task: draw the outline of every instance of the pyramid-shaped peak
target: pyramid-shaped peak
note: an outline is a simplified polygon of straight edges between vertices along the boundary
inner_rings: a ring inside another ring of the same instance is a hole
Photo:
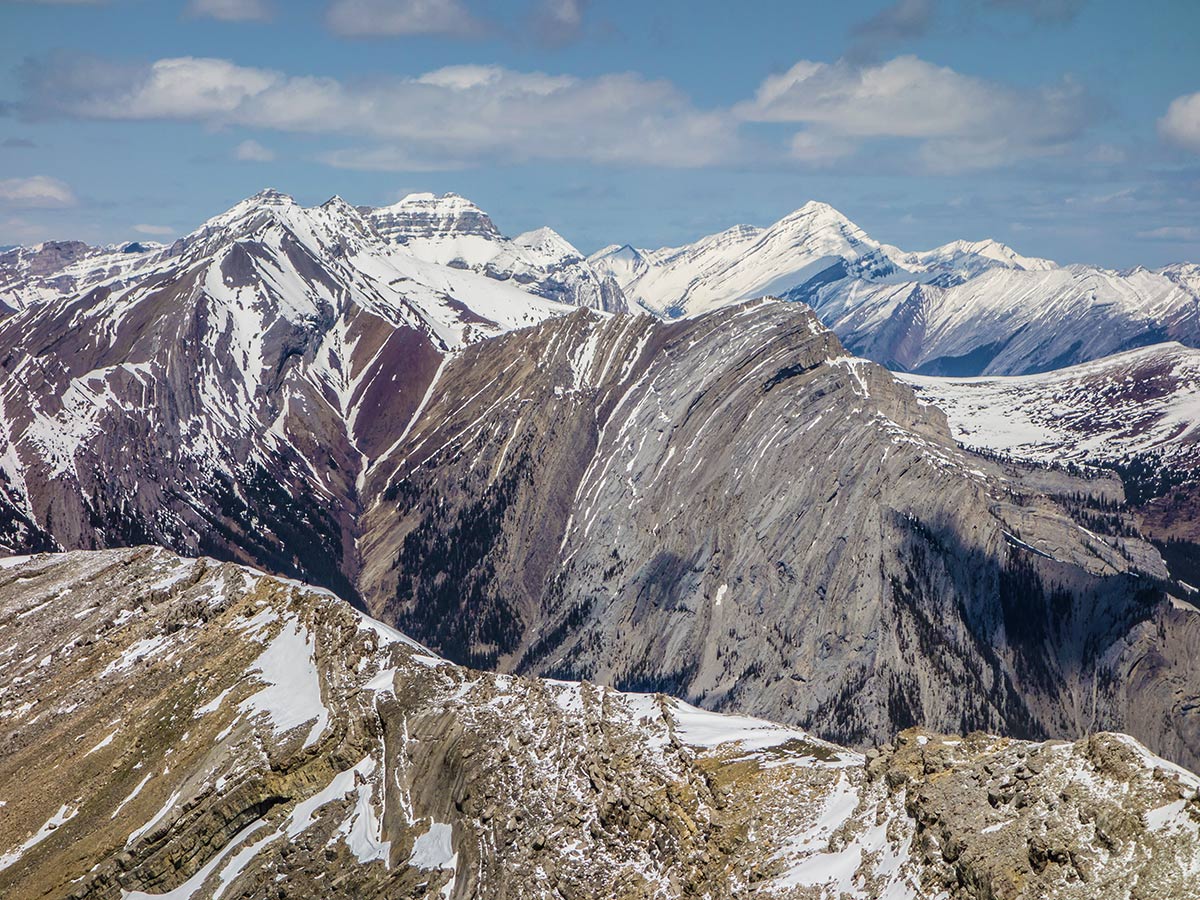
[[[513,238],[513,243],[541,257],[546,261],[560,262],[573,259],[582,259],[583,255],[578,249],[553,229],[546,225]]]
[[[812,222],[816,224],[833,224],[857,228],[851,220],[834,207],[827,203],[815,200],[810,200],[781,220],[781,222],[790,222],[802,220]]]
[[[788,236],[789,241],[799,239],[806,242],[812,239],[854,245],[875,243],[865,231],[834,207],[824,202],[811,200],[767,229],[768,233]]]

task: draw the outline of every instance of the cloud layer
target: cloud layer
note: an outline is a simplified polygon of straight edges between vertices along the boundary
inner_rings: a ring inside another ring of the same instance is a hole
[[[143,65],[124,65],[97,58],[57,55],[26,63],[22,70],[24,97],[18,108],[29,118],[60,116],[108,120],[188,120],[219,128],[249,127],[344,140],[347,146],[322,152],[320,159],[336,167],[404,171],[450,170],[478,165],[553,161],[682,168],[727,165],[831,167],[886,155],[890,168],[937,175],[987,169],[1065,153],[1083,137],[1094,119],[1092,105],[1081,86],[1070,80],[1023,90],[967,75],[908,55],[878,63],[801,61],[762,82],[752,98],[727,108],[700,109],[672,83],[625,72],[586,77],[520,71],[493,65],[452,65],[413,77],[383,77],[351,81],[312,75],[293,75],[216,58],[175,57]],[[1200,99],[1177,99],[1160,125],[1164,137],[1187,146],[1200,143]],[[234,152],[238,160],[268,161],[274,155],[257,142],[246,140]]]
[[[29,115],[60,115],[99,119],[187,119],[217,126],[250,126],[292,132],[370,138],[374,145],[329,155],[333,164],[371,168],[449,168],[484,161],[576,160],[596,163],[686,167],[709,165],[734,159],[739,143],[734,120],[725,112],[699,110],[669,82],[646,79],[636,74],[613,74],[589,78],[516,71],[496,66],[451,66],[410,78],[388,78],[352,83],[316,76],[288,76],[276,71],[236,65],[228,60],[186,57],[160,60],[146,67],[124,67],[97,60],[60,57],[25,67],[26,111]]]
[[[12,178],[0,180],[0,205],[17,209],[54,209],[71,207],[77,205],[78,201],[72,189],[63,181],[44,175],[37,175],[23,178]]]
[[[274,16],[274,11],[268,0],[189,0],[187,10],[189,14],[200,17],[206,17],[228,22],[259,22],[270,21]]]
[[[483,21],[475,17],[460,0],[333,0],[329,6],[326,19],[329,26],[334,32],[344,36],[361,37],[441,35],[459,38],[481,37],[488,29]]]

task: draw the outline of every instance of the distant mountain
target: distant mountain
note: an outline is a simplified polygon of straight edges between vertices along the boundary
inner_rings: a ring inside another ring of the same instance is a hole
[[[1145,533],[1174,543],[1163,548],[1182,579],[1200,584],[1200,439],[1200,351],[1177,344],[1160,344],[1040,375],[959,379],[902,375],[922,399],[944,410],[959,443],[1012,458],[1044,464],[1102,466],[1120,471],[1129,501],[1136,507]]]
[[[1151,346],[1043,374],[1013,377],[945,378],[904,375],[898,377],[912,385],[920,397],[945,412],[956,437],[962,444],[1036,462],[1105,465],[1127,463],[1136,458],[1155,455],[1165,467],[1200,469],[1200,351],[1174,343]]]
[[[683,247],[652,251],[614,246],[598,252],[590,261],[614,276],[631,302],[665,316],[692,315],[764,294],[808,303],[851,351],[897,370],[942,375],[1019,374],[1046,371],[1166,340],[1200,345],[1200,267],[1191,264],[1118,272],[1087,266],[1059,266],[1047,260],[1024,257],[997,241],[957,242],[916,254],[877,242],[829,205],[811,202],[768,228],[738,226]]]
[[[475,271],[500,281],[512,281],[542,297],[571,305],[616,312],[628,308],[622,291],[613,277],[591,265],[577,249],[547,226],[509,239],[502,236],[487,215],[474,204],[455,194],[436,195],[424,193],[409,195],[392,206],[362,210],[383,237],[400,244],[421,259],[443,265]]]
[[[152,242],[132,242],[104,247],[94,247],[78,241],[49,241],[29,247],[0,248],[0,313],[7,313],[73,292],[94,283],[115,281],[134,277],[166,249],[164,245]]]
[[[380,239],[360,213],[338,198],[311,210],[268,190],[244,201],[168,248],[135,255],[127,267],[81,247],[42,249],[23,258],[23,265],[64,273],[49,296],[0,322],[0,493],[6,497],[0,532],[10,545],[86,547],[155,541],[189,553],[206,552],[254,561],[275,570],[303,572],[352,592],[341,570],[353,564],[346,528],[358,506],[356,477],[363,460],[390,444],[420,404],[445,354],[481,338],[572,310],[502,282],[425,261]],[[77,268],[63,254],[84,260]]]

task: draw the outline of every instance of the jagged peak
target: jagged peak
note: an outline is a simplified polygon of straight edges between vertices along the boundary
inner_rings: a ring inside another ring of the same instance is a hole
[[[266,188],[238,202],[222,213],[205,222],[200,231],[222,228],[260,212],[286,209],[299,208],[299,204],[289,195],[271,188]]]
[[[335,196],[317,206],[304,207],[289,195],[267,188],[241,201],[223,213],[209,220],[181,240],[183,249],[209,247],[212,241],[234,241],[257,235],[265,229],[278,228],[290,233],[294,240],[312,247],[337,244],[353,233],[362,235],[370,230],[361,213],[341,197]]]

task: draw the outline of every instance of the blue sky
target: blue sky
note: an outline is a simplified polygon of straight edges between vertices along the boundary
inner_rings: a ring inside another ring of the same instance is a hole
[[[268,184],[313,204],[337,193],[357,204],[384,205],[413,190],[456,191],[480,203],[507,234],[549,224],[587,252],[612,241],[652,247],[681,243],[743,221],[766,225],[810,199],[829,201],[878,239],[909,249],[924,249],[953,239],[995,237],[1030,255],[1123,267],[1200,258],[1200,2],[1171,0],[905,0],[845,3],[553,0],[0,0],[0,245],[70,237],[96,242],[177,236]]]

